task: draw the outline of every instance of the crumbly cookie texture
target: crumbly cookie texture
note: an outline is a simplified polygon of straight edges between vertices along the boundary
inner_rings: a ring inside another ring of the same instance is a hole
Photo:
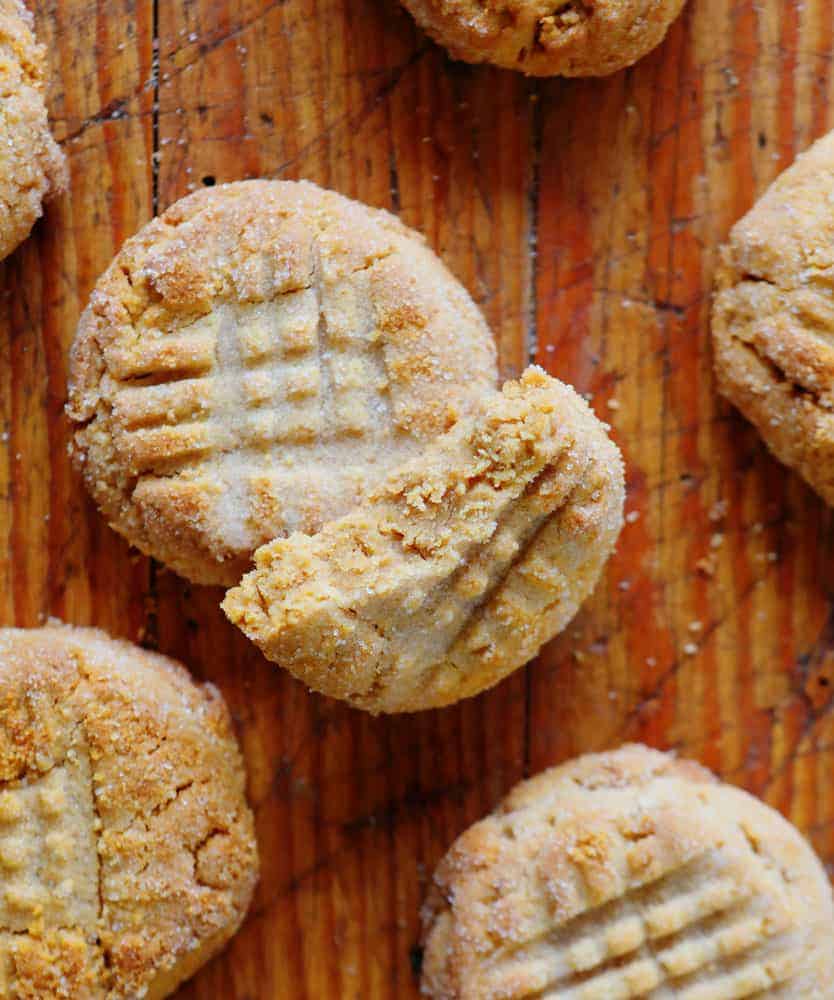
[[[76,423],[75,456],[90,490],[112,525],[138,547],[195,582],[232,584],[250,566],[252,552],[262,543],[295,530],[312,531],[351,508],[390,469],[449,427],[496,379],[494,342],[472,299],[418,235],[389,215],[305,182],[248,181],[203,190],[182,200],[128,241],[99,282],[80,325],[71,356],[69,414]]]
[[[419,458],[394,471],[363,505],[311,537],[299,534],[267,544],[255,553],[256,568],[227,594],[223,607],[228,617],[276,662],[315,689],[373,712],[409,711],[445,705],[484,690],[535,656],[542,644],[564,628],[595,584],[621,528],[624,490],[621,456],[586,403],[570,388],[533,367],[521,379],[482,399],[478,411],[431,444]]]
[[[573,0],[556,5],[545,0],[490,0],[486,3],[475,0],[402,0],[421,27],[436,41],[448,49],[452,57],[472,63],[486,62],[534,76],[604,76],[631,65],[659,44],[683,6],[683,0]]]
[[[783,172],[748,213],[735,225],[721,254],[712,317],[713,344],[718,388],[755,426],[773,453],[784,463],[797,471],[830,505],[834,505],[834,216],[830,208],[834,193],[834,133],[828,133]]]
[[[35,630],[0,629],[0,996],[22,1000],[160,1000],[217,952],[238,928],[248,907],[257,877],[257,856],[252,815],[245,801],[243,765],[224,702],[212,685],[197,686],[177,663],[96,631],[55,625]]]
[[[534,997],[586,1000],[645,997],[684,1000],[732,1000],[744,997],[826,1000],[832,996],[834,968],[830,938],[834,909],[828,878],[807,842],[782,816],[745,792],[719,782],[699,766],[634,744],[615,751],[581,757],[518,785],[495,812],[463,833],[437,867],[423,912],[424,950],[422,993],[437,1000],[513,1000]]]
[[[34,223],[41,215],[44,200],[64,189],[67,181],[66,163],[49,130],[44,97],[45,49],[34,40],[32,16],[20,0],[0,0],[0,260],[9,255],[28,235]]]

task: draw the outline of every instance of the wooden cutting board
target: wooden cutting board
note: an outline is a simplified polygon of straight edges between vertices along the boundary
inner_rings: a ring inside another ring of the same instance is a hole
[[[41,0],[36,17],[51,60],[50,110],[72,170],[72,189],[0,272],[0,623],[33,626],[50,616],[97,625],[175,656],[221,687],[232,707],[248,761],[264,874],[249,921],[231,946],[178,994],[191,1000],[416,997],[418,912],[428,874],[447,846],[521,777],[580,752],[638,740],[688,753],[782,810],[807,833],[824,859],[834,863],[834,550],[831,515],[809,490],[768,456],[754,432],[714,392],[708,336],[710,287],[717,249],[732,223],[799,150],[832,125],[832,0],[692,0],[662,46],[633,69],[600,81],[530,81],[514,74],[450,63],[392,0]],[[217,609],[221,592],[191,586],[131,551],[99,518],[69,467],[64,406],[67,349],[92,284],[122,242],[155,213],[196,186],[262,175],[309,179],[396,212],[425,235],[481,304],[498,337],[503,374],[514,375],[532,359],[591,395],[597,412],[609,420],[628,464],[628,524],[604,580],[573,625],[532,665],[481,697],[449,710],[376,720],[308,692],[262,660]]]

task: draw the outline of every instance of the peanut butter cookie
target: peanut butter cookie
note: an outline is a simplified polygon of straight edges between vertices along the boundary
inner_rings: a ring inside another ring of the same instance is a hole
[[[170,994],[225,944],[242,922],[256,882],[257,858],[252,816],[244,798],[244,771],[224,703],[213,686],[197,686],[177,663],[91,629],[54,626],[32,630],[0,629],[0,997],[51,1000],[157,1000]]]
[[[454,58],[473,63],[487,62],[533,76],[604,76],[631,65],[659,44],[683,6],[683,0],[569,0],[561,4],[539,0],[402,0],[418,24]]]
[[[295,530],[312,531],[347,510],[393,466],[414,455],[495,385],[494,342],[477,307],[419,236],[390,215],[303,182],[249,181],[210,188],[183,199],[129,240],[99,282],[81,322],[71,359],[69,415],[76,421],[75,454],[89,489],[112,525],[138,547],[197,583],[236,583],[258,545]]]
[[[227,594],[223,607],[228,616],[273,660],[315,689],[373,712],[409,711],[445,705],[488,688],[536,655],[542,644],[563,629],[594,586],[621,528],[624,488],[621,456],[586,403],[570,388],[533,367],[519,380],[483,398],[476,412],[427,447],[421,456],[393,472],[357,509],[325,526],[315,537],[297,534],[262,547],[255,555],[256,568]]]
[[[834,216],[830,207],[834,194],[834,133],[828,133],[783,172],[748,213],[734,226],[720,259],[712,317],[712,329],[718,387],[755,426],[772,452],[784,463],[799,472],[829,505],[834,505],[834,245]]]
[[[423,912],[425,948],[421,991],[436,1000],[513,1000],[531,997],[589,1000],[638,997],[689,1000],[732,1000],[744,997],[826,1000],[832,996],[834,965],[830,940],[834,911],[828,878],[807,842],[782,816],[745,792],[719,782],[703,768],[633,744],[613,752],[581,757],[518,785],[495,812],[462,834],[439,865]]]
[[[36,43],[32,28],[32,16],[20,0],[0,0],[0,260],[9,255],[26,237],[41,214],[44,200],[65,187],[67,178],[65,161],[49,130],[44,97],[45,50]]]

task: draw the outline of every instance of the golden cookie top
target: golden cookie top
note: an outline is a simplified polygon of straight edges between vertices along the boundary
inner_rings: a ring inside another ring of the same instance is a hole
[[[834,223],[831,200],[834,195],[834,133],[829,133],[796,159],[733,228],[717,269],[712,329],[718,387],[754,424],[776,457],[799,472],[829,504],[834,504]]]
[[[89,488],[115,528],[142,549],[198,583],[235,582],[259,544],[295,530],[313,531],[354,504],[393,464],[416,453],[421,444],[445,430],[496,378],[492,336],[468,295],[421,239],[391,216],[307,183],[249,181],[212,188],[183,199],[128,242],[99,282],[81,322],[71,361],[69,414],[78,423],[75,452]]]
[[[31,630],[0,629],[0,995],[73,999],[165,997],[232,936],[244,917],[258,873],[252,817],[245,800],[242,763],[223,700],[212,686],[197,686],[177,663],[93,630],[57,626]]]
[[[659,44],[683,5],[683,0],[573,0],[560,4],[540,0],[402,0],[420,26],[455,58],[474,63],[487,62],[535,76],[604,76],[630,65]]]
[[[519,380],[483,397],[472,416],[464,419],[413,460],[393,471],[362,505],[310,537],[299,534],[270,543],[257,551],[255,569],[225,597],[225,613],[273,659],[313,688],[374,712],[411,711],[448,704],[491,686],[536,655],[541,645],[565,626],[594,585],[621,529],[624,487],[621,455],[585,401],[572,389],[532,367]]]
[[[32,16],[20,0],[0,0],[0,260],[6,257],[29,233],[34,223],[41,215],[43,199],[64,188],[67,179],[65,160],[49,131],[44,98],[44,48],[36,43],[32,29]]]
[[[518,785],[493,814],[460,836],[437,869],[424,912],[425,944],[422,990],[436,1000],[511,1000],[535,996],[575,1000],[673,996],[681,1000],[725,1000],[750,996],[821,998],[829,995],[834,969],[829,937],[834,908],[826,874],[803,837],[776,812],[743,791],[720,783],[698,766],[633,744],[613,752],[582,757]]]

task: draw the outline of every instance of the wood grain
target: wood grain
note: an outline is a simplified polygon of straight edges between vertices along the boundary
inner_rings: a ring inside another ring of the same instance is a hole
[[[50,48],[52,116],[72,169],[72,195],[53,205],[31,239],[0,268],[0,623],[34,626],[50,615],[102,627],[172,654],[221,687],[232,707],[247,759],[263,859],[263,877],[251,917],[233,945],[179,993],[190,1000],[416,996],[418,914],[427,875],[454,836],[488,809],[518,778],[573,754],[636,739],[688,753],[764,797],[804,828],[827,863],[834,863],[834,711],[834,552],[831,515],[804,486],[770,459],[752,429],[715,397],[707,333],[710,282],[718,246],[732,223],[797,152],[832,124],[832,0],[802,3],[692,0],[662,46],[632,69],[603,81],[529,81],[510,73],[452,63],[420,34],[393,0],[97,0],[42,0],[36,5],[39,32]],[[479,301],[496,333],[504,375],[515,374],[532,358],[587,393],[611,425],[628,461],[629,521],[605,579],[574,624],[533,665],[478,699],[442,712],[375,720],[313,695],[263,662],[218,612],[219,591],[192,587],[129,550],[94,511],[69,467],[63,411],[67,349],[91,286],[120,243],[156,212],[198,185],[260,175],[310,179],[398,213],[426,236]]]

